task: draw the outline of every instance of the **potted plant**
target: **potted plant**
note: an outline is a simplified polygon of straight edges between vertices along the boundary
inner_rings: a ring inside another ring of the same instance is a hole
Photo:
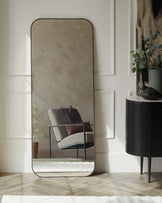
[[[156,90],[161,94],[162,94],[162,44],[159,44],[155,43],[156,39],[160,34],[160,33],[158,30],[154,32],[153,33],[150,37],[143,37],[142,40],[142,48],[137,48],[135,52],[135,50],[130,51],[133,56],[133,66],[132,71],[135,72],[136,70],[140,72],[141,72],[144,70],[148,70],[148,81],[149,87],[151,87]]]
[[[36,104],[35,103],[32,107],[32,127],[33,125],[32,130],[32,135],[33,139],[32,146],[32,156],[33,158],[37,158],[38,153],[38,149],[39,145],[38,138],[41,136],[48,138],[48,137],[47,133],[43,132],[40,132],[40,121],[38,117],[39,111],[39,110]]]

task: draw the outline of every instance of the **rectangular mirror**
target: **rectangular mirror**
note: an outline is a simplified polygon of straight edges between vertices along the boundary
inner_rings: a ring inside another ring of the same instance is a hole
[[[93,30],[92,25],[87,19],[39,19],[34,21],[31,27],[32,67],[32,158],[33,172],[42,177],[65,176],[85,176],[90,175],[93,171],[95,166],[94,161],[95,156],[94,153],[94,91],[93,42]]]

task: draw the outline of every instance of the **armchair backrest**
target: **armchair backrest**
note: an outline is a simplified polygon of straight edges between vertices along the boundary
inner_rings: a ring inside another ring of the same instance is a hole
[[[54,126],[67,124],[68,123],[64,117],[64,116],[59,109],[49,109],[48,112],[49,117],[51,125]],[[60,126],[62,127],[52,127],[53,132],[55,137],[56,137],[56,141],[59,142],[63,139],[68,136],[65,126]]]

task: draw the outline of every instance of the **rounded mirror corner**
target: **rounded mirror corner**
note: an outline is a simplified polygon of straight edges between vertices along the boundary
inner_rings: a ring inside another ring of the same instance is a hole
[[[94,28],[92,21],[90,19],[84,18],[80,18],[89,24],[91,27],[93,31],[93,26]]]
[[[30,28],[31,33],[32,32],[33,26],[38,22],[41,20],[42,20],[42,18],[38,18],[36,19],[31,23]]]

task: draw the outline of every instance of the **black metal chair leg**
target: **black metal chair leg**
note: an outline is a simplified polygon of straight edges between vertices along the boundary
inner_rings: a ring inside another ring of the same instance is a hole
[[[151,156],[149,156],[148,159],[148,183],[150,183],[151,179]]]
[[[141,156],[140,159],[140,173],[143,174],[143,156]]]
[[[86,147],[84,145],[84,158],[86,161]]]
[[[49,126],[49,154],[51,158],[51,128]]]
[[[84,139],[84,158],[86,161],[86,138],[85,129],[85,125],[83,123],[83,127]]]
[[[77,149],[77,158],[78,156],[78,147]]]

